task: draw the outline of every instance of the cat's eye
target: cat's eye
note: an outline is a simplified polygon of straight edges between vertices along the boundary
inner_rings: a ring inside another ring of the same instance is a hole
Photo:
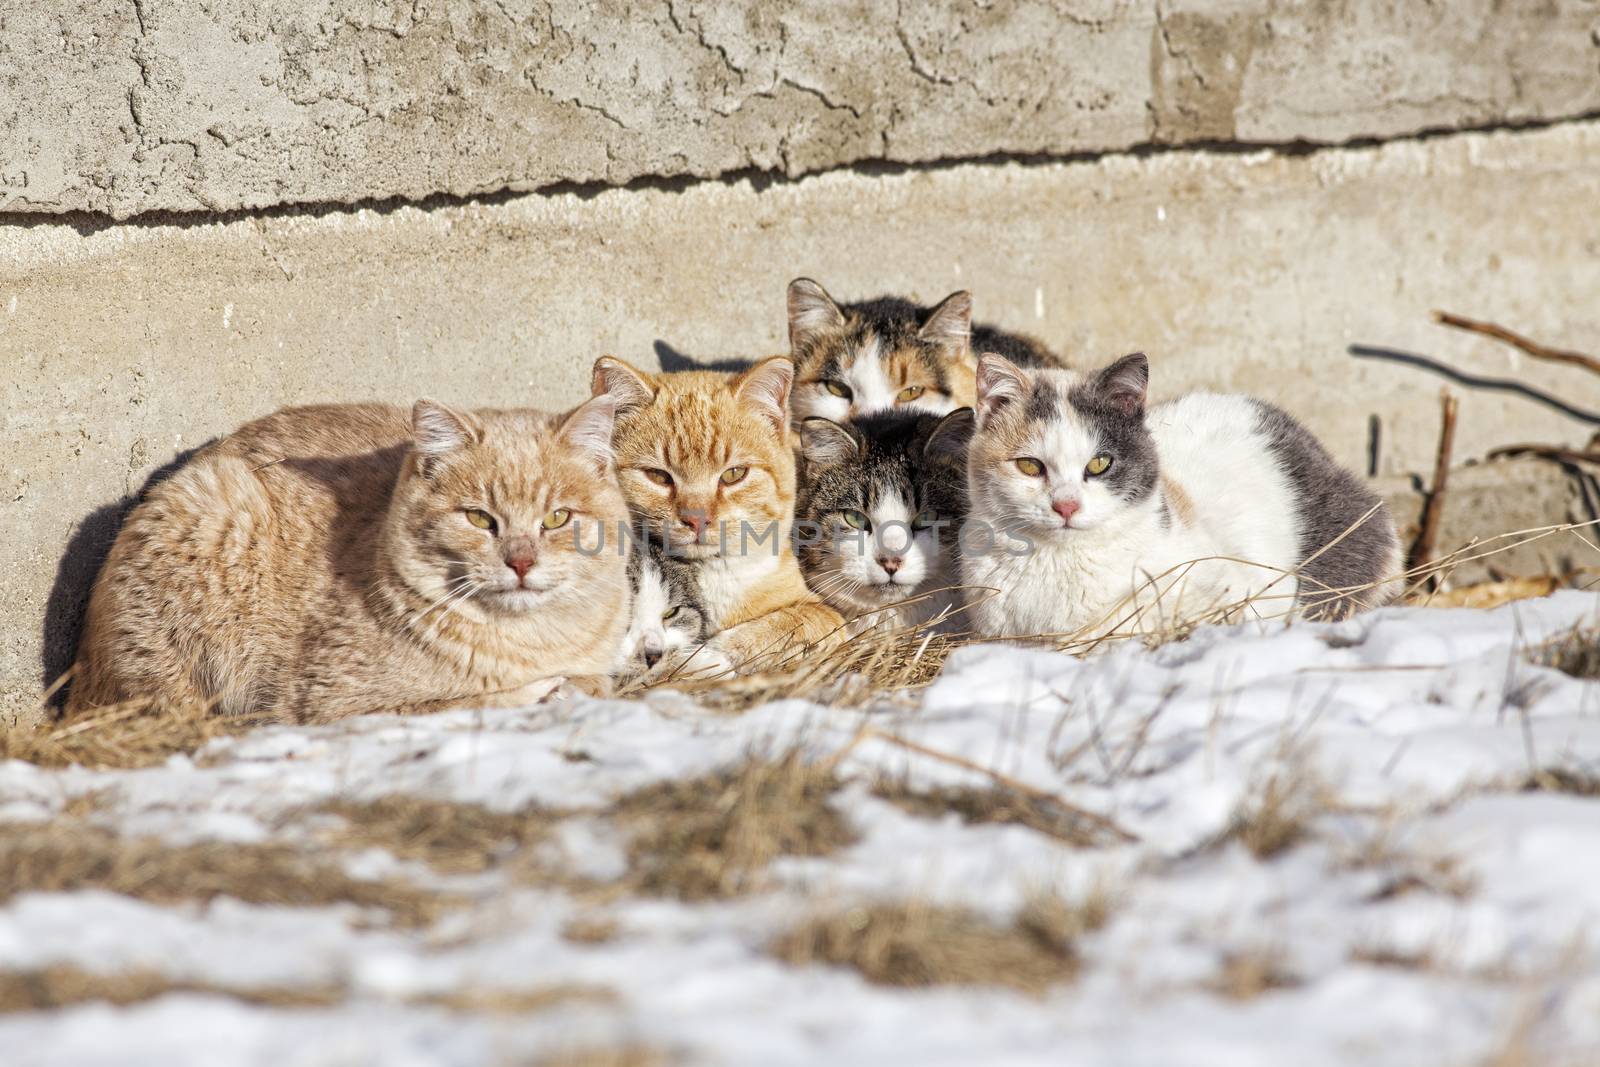
[[[494,533],[497,528],[496,520],[485,511],[478,509],[464,509],[463,513],[468,521],[475,527]]]
[[[1015,460],[1015,465],[1020,472],[1029,477],[1042,477],[1044,473],[1044,464],[1037,459],[1030,457],[1020,457]]]
[[[681,606],[675,605],[666,610],[661,617],[661,621],[666,622],[670,621],[679,614],[681,610]]]
[[[870,521],[864,513],[856,510],[843,510],[841,515],[846,523],[853,528],[859,530],[870,530]]]
[[[1098,454],[1090,460],[1085,469],[1088,476],[1097,476],[1106,472],[1112,466],[1112,457],[1107,454]]]
[[[662,469],[648,468],[643,470],[645,476],[654,483],[665,487],[669,487],[673,485],[673,479],[670,473]]]
[[[564,527],[571,520],[571,513],[569,509],[562,508],[554,510],[545,516],[541,525],[548,530],[554,530]]]
[[[900,390],[896,397],[896,402],[901,403],[909,402],[917,399],[923,395],[925,391],[925,387],[921,386],[909,386]]]
[[[826,380],[821,383],[831,395],[848,400],[852,398],[852,393],[850,389],[842,383],[831,380]]]
[[[913,530],[920,531],[925,530],[932,526],[937,518],[936,513],[932,509],[922,511],[913,518],[911,525]]]
[[[723,471],[720,477],[721,483],[725,485],[733,485],[737,484],[745,479],[748,473],[748,468],[744,466],[734,466]]]

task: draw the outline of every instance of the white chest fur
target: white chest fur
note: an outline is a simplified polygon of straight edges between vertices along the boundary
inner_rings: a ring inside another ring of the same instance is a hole
[[[773,552],[764,545],[742,554],[738,553],[710,558],[699,563],[695,571],[712,630],[720,630],[748,597],[754,584],[778,571],[787,557]]]

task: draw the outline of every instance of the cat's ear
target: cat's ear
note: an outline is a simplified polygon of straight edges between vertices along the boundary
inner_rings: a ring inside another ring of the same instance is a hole
[[[833,421],[822,417],[808,417],[802,421],[799,431],[801,442],[801,452],[808,463],[821,467],[836,466],[853,461],[859,457],[859,444],[848,429]]]
[[[766,359],[742,373],[734,380],[732,387],[739,400],[754,409],[781,434],[788,423],[787,405],[794,372],[793,362],[780,356]]]
[[[1148,359],[1143,353],[1134,353],[1123,357],[1099,372],[1095,377],[1094,392],[1105,403],[1121,414],[1131,417],[1142,415],[1145,406],[1149,376]]]
[[[608,470],[614,459],[612,439],[618,402],[614,394],[602,393],[585,402],[565,417],[556,432],[559,439],[585,456],[601,474]]]
[[[415,450],[426,460],[438,459],[479,440],[480,432],[476,422],[470,415],[429,399],[419,399],[414,405],[412,413],[412,425]]]
[[[918,338],[939,348],[943,354],[952,359],[965,358],[970,349],[972,302],[970,293],[963,290],[948,295],[932,312],[918,331]]]
[[[924,459],[928,461],[964,464],[969,444],[975,431],[975,412],[973,408],[962,407],[945,415],[931,433],[923,448]]]
[[[843,328],[845,320],[841,310],[820,284],[809,278],[797,278],[789,283],[787,294],[788,327],[791,351],[796,350],[817,334]]]
[[[615,413],[619,415],[650,404],[656,395],[657,386],[651,377],[617,357],[605,355],[597,359],[592,370],[592,392],[593,396],[609,395],[616,400]]]
[[[1003,357],[993,353],[986,353],[979,357],[976,374],[977,414],[980,421],[987,421],[999,409],[1025,395],[1029,387],[1029,381],[1025,372]]]

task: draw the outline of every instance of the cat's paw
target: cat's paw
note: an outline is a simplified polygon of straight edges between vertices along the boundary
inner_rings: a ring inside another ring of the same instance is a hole
[[[736,663],[727,650],[712,642],[687,650],[671,672],[674,677],[704,680],[731,676],[738,673]]]
[[[591,675],[559,678],[559,683],[542,698],[541,702],[548,703],[579,697],[606,697],[611,695],[612,687],[610,679],[604,676]]]
[[[553,676],[536,680],[500,695],[504,706],[527,706],[547,701],[569,681],[565,676]]]

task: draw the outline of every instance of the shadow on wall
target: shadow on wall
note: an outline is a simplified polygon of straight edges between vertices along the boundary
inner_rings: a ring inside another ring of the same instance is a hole
[[[658,339],[654,342],[653,348],[663,372],[695,371],[740,372],[752,366],[754,361],[746,359],[727,359],[701,362],[687,355],[666,341]]]
[[[138,492],[96,509],[79,522],[58,564],[57,572],[47,601],[43,627],[41,684],[46,691],[70,669],[75,659],[82,630],[84,614],[94,582],[127,515],[156,486],[169,477],[201,449],[213,442],[209,442],[182,452],[150,475]],[[59,709],[67,691],[64,686],[48,700],[48,706]]]

